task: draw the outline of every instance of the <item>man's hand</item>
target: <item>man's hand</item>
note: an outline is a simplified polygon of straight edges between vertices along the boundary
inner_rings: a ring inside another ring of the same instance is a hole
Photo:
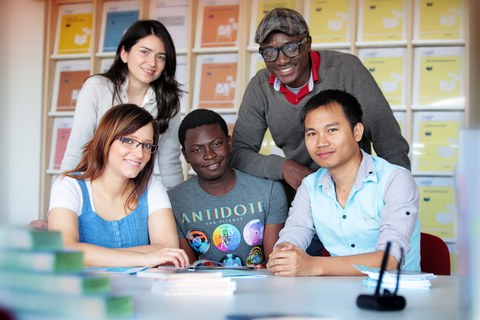
[[[290,186],[296,190],[300,185],[303,179],[308,175],[313,172],[312,170],[294,161],[294,160],[289,159],[283,162],[282,169],[282,175],[284,179]]]
[[[269,258],[267,265],[268,270],[273,274],[277,276],[307,276],[314,275],[314,266],[315,258],[310,256],[304,251],[297,247],[289,243],[282,243],[275,247]]]

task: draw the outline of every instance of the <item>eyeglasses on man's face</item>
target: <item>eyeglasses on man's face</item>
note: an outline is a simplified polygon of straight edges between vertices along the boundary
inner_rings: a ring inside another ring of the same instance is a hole
[[[305,36],[301,41],[295,42],[289,42],[285,44],[280,47],[273,47],[259,48],[259,52],[262,56],[265,62],[273,62],[277,60],[279,55],[280,51],[282,51],[284,55],[290,58],[297,57],[300,53],[300,49],[301,45],[305,43],[308,39],[308,36]]]
[[[154,144],[150,143],[143,143],[139,141],[132,138],[126,137],[119,137],[118,139],[121,141],[123,145],[132,150],[138,148],[141,144],[142,148],[142,151],[146,153],[154,153],[158,148],[158,146]]]

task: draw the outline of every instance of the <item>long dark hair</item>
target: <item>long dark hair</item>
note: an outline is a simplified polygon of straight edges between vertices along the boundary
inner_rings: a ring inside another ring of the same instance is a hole
[[[119,137],[131,134],[148,124],[152,124],[154,133],[153,138],[153,143],[158,144],[159,135],[158,126],[152,115],[144,109],[134,104],[120,104],[109,109],[102,118],[90,141],[84,146],[81,160],[77,166],[73,169],[65,172],[64,175],[75,179],[90,179],[92,181],[101,176],[108,161],[108,156],[111,145]],[[156,154],[154,152],[142,171],[134,178],[130,179],[133,183],[133,189],[126,200],[125,207],[132,209],[132,205],[138,202],[138,198],[146,189],[150,178],[154,169],[154,161]]]
[[[127,53],[141,39],[150,35],[155,35],[163,41],[166,51],[166,60],[165,67],[159,78],[152,82],[151,85],[155,92],[157,107],[157,121],[159,126],[160,134],[165,132],[168,128],[169,120],[175,116],[179,112],[180,106],[180,97],[184,91],[180,89],[180,85],[176,79],[176,68],[177,64],[176,57],[176,52],[173,41],[170,34],[164,25],[160,22],[156,20],[139,20],[132,24],[127,30],[121,39],[117,49],[113,64],[107,72],[101,74],[114,83],[114,91],[112,103],[116,96],[118,101],[122,102],[120,95],[121,86],[126,79],[128,71],[128,65],[122,61],[121,56],[122,47]]]

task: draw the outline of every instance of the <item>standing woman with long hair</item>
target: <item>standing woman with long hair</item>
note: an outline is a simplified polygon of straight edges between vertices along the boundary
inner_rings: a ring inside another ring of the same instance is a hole
[[[179,84],[176,80],[176,53],[172,38],[163,24],[155,20],[140,20],[131,25],[120,41],[116,53],[113,64],[107,72],[93,75],[87,79],[78,95],[72,130],[61,167],[62,171],[74,168],[79,162],[84,144],[91,138],[103,115],[114,105],[125,103],[136,104],[151,113],[158,123],[160,138],[158,147],[158,167],[163,184],[168,188],[174,186],[183,181],[183,176],[180,158],[180,149],[177,137],[178,128],[180,121],[180,98],[182,91]]]
[[[60,231],[66,248],[84,251],[85,264],[91,266],[154,266],[162,264],[170,264],[181,267],[188,265],[188,258],[185,252],[179,248],[179,240],[170,202],[165,188],[157,177],[152,175],[158,139],[158,125],[150,113],[134,104],[122,104],[109,109],[100,122],[90,141],[85,145],[82,157],[78,165],[73,169],[65,172],[57,178],[52,186],[48,217],[48,229]]]

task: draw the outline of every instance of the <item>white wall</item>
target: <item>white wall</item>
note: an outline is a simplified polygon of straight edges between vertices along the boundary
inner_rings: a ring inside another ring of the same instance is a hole
[[[44,22],[45,2],[37,0],[2,0],[0,6],[0,36],[2,47],[0,51],[0,169],[0,223],[17,225],[26,224],[31,220],[38,217],[39,211],[41,140],[41,129],[44,37]]]

